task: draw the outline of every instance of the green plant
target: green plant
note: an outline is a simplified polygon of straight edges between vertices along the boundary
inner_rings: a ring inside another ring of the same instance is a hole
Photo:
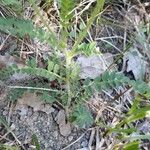
[[[47,65],[48,65],[46,69],[38,68],[34,60],[33,59],[29,60],[26,67],[20,68],[14,65],[0,71],[0,79],[3,80],[16,73],[23,73],[38,76],[47,79],[49,83],[56,82],[60,87],[51,87],[43,85],[35,85],[34,87],[32,83],[30,87],[12,86],[14,87],[9,86],[7,87],[17,89],[16,95],[14,91],[13,92],[15,97],[18,97],[18,95],[23,93],[17,91],[24,90],[33,90],[41,94],[42,99],[46,102],[53,103],[57,98],[65,109],[68,119],[76,123],[81,127],[85,125],[85,124],[90,125],[94,122],[94,120],[90,112],[87,108],[85,103],[93,94],[96,91],[108,90],[108,89],[124,85],[131,87],[138,93],[142,95],[150,93],[150,87],[146,82],[140,81],[131,80],[122,73],[116,72],[107,71],[103,74],[97,78],[93,79],[88,78],[83,81],[83,86],[80,82],[79,73],[79,68],[77,64],[74,60],[74,57],[80,55],[78,54],[83,54],[87,56],[97,53],[96,48],[95,42],[89,43],[84,43],[83,41],[87,34],[87,30],[90,28],[96,17],[103,9],[104,4],[106,0],[97,0],[96,5],[94,9],[89,18],[85,27],[82,31],[78,33],[73,45],[71,49],[68,49],[68,41],[70,37],[70,30],[73,24],[74,14],[73,10],[76,5],[76,2],[72,0],[61,0],[59,4],[60,10],[60,15],[59,17],[61,26],[60,31],[61,35],[58,39],[55,34],[52,32],[47,24],[40,14],[34,0],[29,0],[34,9],[44,23],[48,31],[47,33],[42,29],[34,26],[34,24],[29,20],[20,19],[16,18],[0,18],[0,29],[7,33],[17,36],[21,38],[27,35],[33,38],[38,38],[42,42],[47,42],[52,46],[53,50],[53,54],[47,61]],[[143,108],[140,108],[142,112],[138,113],[135,109],[139,103],[137,103],[132,106],[130,110],[127,114],[125,119],[120,122],[115,129],[109,128],[109,132],[114,132],[118,129],[124,133],[132,133],[136,129],[130,128],[125,130],[121,128],[122,125],[130,123],[138,119],[144,118],[148,110],[150,109],[148,105]],[[58,53],[62,53],[64,56],[63,60],[57,56]],[[17,98],[12,98],[15,100]],[[137,143],[132,143],[135,145]]]
[[[0,6],[4,7],[3,8],[4,11],[5,9],[5,13],[8,15],[18,15],[18,17],[21,13],[22,14],[23,9],[22,4],[22,0],[0,0]]]
[[[20,150],[18,147],[5,145],[3,144],[1,145],[0,143],[0,149],[7,150]]]
[[[139,26],[136,27],[137,34],[136,32],[135,37],[135,41],[140,44],[143,48],[143,52],[148,56],[148,59],[150,59],[150,48],[149,44],[150,34],[150,23],[149,22],[145,25],[143,25],[143,24]]]
[[[62,89],[62,91],[67,91],[67,95],[65,94],[64,98],[68,99],[64,100],[66,104],[66,110],[68,117],[69,115],[69,110],[71,103],[71,102],[74,97],[75,96],[71,93],[74,88],[74,84],[77,80],[78,83],[78,74],[74,74],[74,66],[77,66],[73,60],[74,56],[78,55],[80,51],[87,54],[92,52],[88,51],[88,53],[82,48],[83,46],[78,47],[86,35],[88,30],[92,24],[96,16],[102,11],[104,3],[104,0],[103,1],[99,0],[97,0],[97,4],[87,23],[86,27],[80,32],[71,50],[68,50],[67,47],[68,47],[67,43],[69,36],[69,30],[72,25],[72,23],[73,19],[72,19],[74,12],[71,12],[74,7],[77,3],[75,1],[71,1],[65,0],[67,1],[60,1],[59,6],[60,4],[60,22],[62,27],[61,30],[61,38],[57,40],[59,40],[58,45],[56,42],[56,38],[55,33],[54,33],[49,29],[48,25],[44,22],[49,32],[48,34],[43,31],[42,29],[35,27],[31,21],[14,18],[0,18],[0,26],[3,31],[10,34],[21,37],[28,35],[32,38],[37,38],[41,40],[42,42],[45,41],[51,44],[54,49],[58,48],[59,51],[65,55],[65,59],[63,61],[65,64],[61,70],[59,67],[59,65],[52,61],[48,60],[48,68],[46,69],[38,68],[32,65],[33,66],[28,66],[20,69],[15,66],[9,67],[5,70],[1,72],[1,80],[3,77],[3,79],[7,77],[7,75],[11,75],[15,73],[26,73],[28,74],[40,76],[46,78],[50,81],[52,81],[56,80],[66,85],[65,89]],[[34,0],[30,0],[29,2],[30,2],[37,13],[38,13],[38,9],[36,5]],[[85,48],[85,45],[87,50],[89,47],[92,51],[95,45],[94,43],[87,47],[85,43],[84,46]],[[42,16],[38,15],[42,18]],[[60,72],[61,76],[59,74]]]

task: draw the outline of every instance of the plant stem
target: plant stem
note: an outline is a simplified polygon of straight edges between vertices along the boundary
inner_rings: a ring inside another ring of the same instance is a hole
[[[23,89],[36,90],[48,91],[55,92],[59,92],[61,91],[57,90],[45,88],[32,87],[28,87],[24,86],[26,87],[22,86],[7,86],[8,88],[13,89]]]
[[[68,50],[66,53],[66,81],[67,93],[68,97],[67,102],[66,111],[67,119],[69,116],[69,109],[71,101],[71,94],[70,81],[70,71],[71,59],[68,54],[69,54]]]

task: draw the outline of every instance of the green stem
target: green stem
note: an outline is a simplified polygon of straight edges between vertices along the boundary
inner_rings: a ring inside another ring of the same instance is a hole
[[[24,86],[26,87],[22,86],[7,86],[8,88],[13,89],[22,89],[35,90],[49,91],[54,92],[59,92],[61,91],[57,90],[45,88],[32,87],[28,87]]]
[[[66,79],[67,93],[68,97],[67,102],[66,111],[67,119],[69,116],[69,109],[71,102],[71,90],[70,86],[71,88],[70,81],[70,71],[71,59],[68,54],[70,53],[68,52],[66,52]]]

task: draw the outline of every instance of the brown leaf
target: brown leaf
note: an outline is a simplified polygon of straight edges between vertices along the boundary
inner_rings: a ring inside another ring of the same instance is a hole
[[[88,77],[93,78],[97,77],[98,76],[104,72],[113,62],[113,55],[109,53],[107,53],[103,54],[98,56],[99,55],[93,55],[88,57],[84,56],[79,56],[77,60],[77,62],[80,66],[81,71],[80,74],[80,78],[84,79]]]
[[[25,106],[29,106],[33,108],[34,111],[41,111],[46,113],[49,114],[55,110],[48,104],[44,104],[44,103],[40,98],[39,96],[38,96],[34,93],[25,92],[22,97],[23,98],[18,99],[15,109],[17,110],[18,109],[20,110],[21,109]]]
[[[66,136],[68,136],[71,132],[71,127],[70,123],[66,123],[68,124],[61,124],[60,123],[59,128],[61,135]]]
[[[137,80],[141,79],[140,80],[144,78],[146,67],[147,66],[146,63],[142,57],[143,57],[136,48],[131,48],[131,50],[125,53],[123,59],[124,61],[124,67],[126,63],[127,61],[127,66],[126,70],[127,72],[132,71],[136,80]],[[124,69],[126,67],[122,68]]]
[[[64,110],[60,110],[57,115],[55,119],[57,123],[59,126],[59,128],[61,135],[66,136],[68,136],[71,132],[71,126],[69,122],[67,124],[66,122],[66,118],[65,111]]]
[[[55,120],[57,123],[58,124],[65,124],[66,120],[65,122],[66,115],[65,117],[65,111],[64,110],[60,110],[57,115],[55,119]]]

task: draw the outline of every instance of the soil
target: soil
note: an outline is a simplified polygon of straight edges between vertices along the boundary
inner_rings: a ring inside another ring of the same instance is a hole
[[[25,149],[28,150],[33,149],[31,143],[33,134],[35,134],[37,138],[39,141],[41,150],[61,150],[82,136],[82,138],[79,140],[74,144],[68,148],[65,149],[71,150],[75,150],[83,148],[88,147],[88,141],[90,133],[91,132],[86,132],[78,129],[74,127],[71,128],[71,134],[65,137],[66,136],[61,135],[59,129],[58,125],[55,120],[56,117],[58,113],[58,110],[54,109],[54,110],[51,114],[47,114],[41,111],[36,111],[34,112],[32,107],[28,106],[25,106],[21,111],[19,110],[15,110],[12,108],[14,107],[9,105],[7,100],[6,97],[7,91],[6,91],[2,88],[1,87],[0,104],[0,116],[4,118],[6,118],[7,121],[10,125],[10,127],[18,140]],[[13,136],[10,134],[11,135],[7,137],[11,139],[10,141],[11,141],[15,140]],[[4,130],[1,125],[0,127],[1,131],[1,137]],[[85,133],[86,133],[83,137],[82,135]],[[5,99],[6,101],[3,100]]]

